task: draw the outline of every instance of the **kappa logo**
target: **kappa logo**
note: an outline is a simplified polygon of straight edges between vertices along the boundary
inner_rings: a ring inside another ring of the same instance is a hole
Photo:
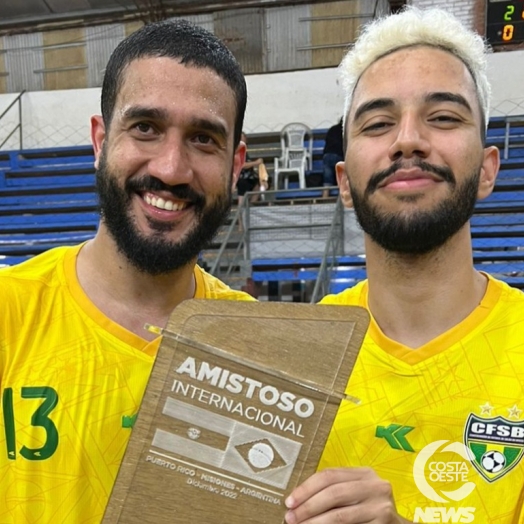
[[[470,413],[465,426],[464,437],[464,443],[473,454],[472,464],[487,482],[493,482],[504,476],[520,462],[524,454],[524,421],[511,421],[501,416],[490,418],[483,418]]]
[[[384,438],[393,449],[402,450],[410,452],[414,452],[413,448],[405,436],[410,432],[415,429],[414,427],[395,424],[391,424],[387,427],[381,426],[377,426],[375,436],[378,438]]]

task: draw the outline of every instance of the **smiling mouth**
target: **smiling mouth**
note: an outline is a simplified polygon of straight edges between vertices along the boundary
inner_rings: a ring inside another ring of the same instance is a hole
[[[146,194],[143,198],[146,203],[152,206],[162,210],[173,211],[181,211],[189,206],[189,202],[173,201],[171,200],[153,196]]]
[[[386,187],[392,185],[407,184],[405,185],[421,183],[425,181],[441,182],[445,181],[441,177],[434,174],[419,170],[403,171],[399,170],[382,181],[377,187]]]

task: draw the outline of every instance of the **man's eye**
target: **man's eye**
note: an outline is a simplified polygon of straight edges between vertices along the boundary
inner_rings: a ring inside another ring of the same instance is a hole
[[[433,117],[433,119],[431,120],[438,122],[459,122],[460,120],[459,118],[449,115],[440,115]]]
[[[381,130],[386,128],[386,127],[390,126],[390,123],[386,122],[376,122],[371,124],[364,127],[363,130],[364,132]]]
[[[213,143],[213,139],[209,136],[204,134],[201,134],[196,136],[196,141],[201,144],[205,144],[205,145]]]
[[[141,123],[136,124],[135,127],[140,133],[142,133],[146,134],[151,132],[152,131],[152,127],[150,124],[144,123],[141,122]]]

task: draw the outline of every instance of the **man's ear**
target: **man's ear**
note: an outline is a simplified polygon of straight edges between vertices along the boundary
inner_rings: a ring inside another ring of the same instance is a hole
[[[479,185],[477,196],[479,200],[486,198],[492,193],[500,166],[500,156],[498,148],[494,146],[491,146],[484,149],[484,159],[481,167]]]
[[[232,191],[236,186],[236,184],[243,166],[245,162],[246,154],[246,145],[244,142],[240,141],[235,151],[233,159],[232,174],[232,181],[231,179],[232,187]]]
[[[336,175],[340,193],[343,204],[346,208],[352,208],[353,204],[350,190],[348,177],[345,170],[345,162],[338,162],[335,167],[336,169]]]
[[[91,141],[93,146],[95,159],[94,165],[97,170],[100,162],[99,161],[103,147],[106,135],[105,125],[103,119],[101,115],[93,115],[90,120],[91,126]]]

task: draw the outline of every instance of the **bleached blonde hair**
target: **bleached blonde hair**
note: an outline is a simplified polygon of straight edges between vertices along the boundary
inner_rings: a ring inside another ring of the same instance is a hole
[[[471,74],[475,84],[484,124],[488,123],[490,107],[491,88],[487,76],[487,55],[490,50],[481,36],[465,27],[457,18],[442,9],[432,8],[424,10],[410,6],[398,13],[377,19],[365,26],[362,32],[339,66],[339,73],[345,93],[345,102],[344,119],[347,118],[355,88],[360,77],[369,66],[380,58],[398,49],[419,45],[433,46],[450,52],[463,62]]]

